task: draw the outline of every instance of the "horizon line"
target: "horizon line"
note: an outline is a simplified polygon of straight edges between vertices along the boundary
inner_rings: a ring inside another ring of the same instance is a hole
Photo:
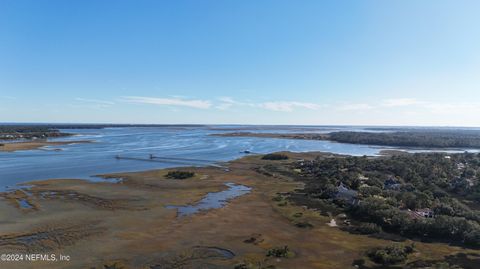
[[[0,122],[0,125],[69,125],[95,125],[102,126],[100,125],[123,126],[161,126],[229,126],[285,126],[293,126],[316,127],[378,127],[401,128],[480,128],[480,126],[467,126],[445,125],[392,125],[370,124],[255,124],[233,123],[110,123],[112,122],[107,123],[81,122],[82,123],[66,122]]]

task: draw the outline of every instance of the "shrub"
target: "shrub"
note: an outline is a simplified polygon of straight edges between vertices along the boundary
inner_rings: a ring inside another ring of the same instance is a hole
[[[283,197],[280,195],[278,195],[272,198],[272,200],[276,202],[279,202],[283,200]]]
[[[293,215],[294,218],[299,218],[303,216],[303,213],[302,212],[298,212],[294,214]]]
[[[287,258],[291,257],[293,256],[293,252],[290,251],[287,245],[282,247],[276,247],[269,249],[266,255],[268,257]]]
[[[378,233],[382,232],[382,228],[378,225],[374,223],[362,223],[362,224],[357,227],[356,226],[356,231],[362,234],[371,234]]]
[[[288,158],[289,157],[283,154],[271,153],[273,154],[267,154],[262,157],[263,160],[287,160]]]
[[[386,265],[391,265],[401,263],[406,261],[409,254],[414,253],[414,246],[413,244],[405,246],[397,244],[393,244],[385,247],[375,248],[367,252],[367,256],[376,263]]]
[[[313,228],[313,225],[311,223],[307,222],[299,222],[295,224],[296,227],[301,228]]]
[[[186,171],[180,171],[176,170],[178,171],[169,171],[165,176],[166,178],[175,179],[185,179],[193,177],[195,174],[194,172]]]
[[[234,269],[274,269],[277,268],[273,265],[264,265],[263,262],[258,262],[252,263],[248,262],[250,263],[241,263],[234,266]]]

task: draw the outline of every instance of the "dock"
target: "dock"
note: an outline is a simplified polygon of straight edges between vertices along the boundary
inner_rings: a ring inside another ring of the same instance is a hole
[[[187,158],[172,157],[162,156],[156,156],[152,154],[149,154],[149,156],[144,158],[140,157],[133,157],[116,155],[115,158],[118,160],[125,160],[146,161],[150,162],[169,163],[177,164],[194,165],[211,166],[221,168],[226,168],[219,164],[218,165],[218,161],[201,159]]]

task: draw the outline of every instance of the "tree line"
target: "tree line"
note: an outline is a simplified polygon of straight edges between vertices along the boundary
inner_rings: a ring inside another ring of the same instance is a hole
[[[408,147],[426,147],[430,148],[434,147],[443,148],[447,147],[456,148],[476,148],[480,147],[480,131],[468,130],[455,130],[449,131],[445,130],[432,131],[434,130],[422,131],[407,131],[385,132],[351,132],[349,131],[333,132],[328,135],[328,139],[334,141],[344,143],[378,145]]]

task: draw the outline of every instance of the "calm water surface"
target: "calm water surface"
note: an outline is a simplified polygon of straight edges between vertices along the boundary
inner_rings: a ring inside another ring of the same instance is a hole
[[[191,215],[197,213],[201,211],[212,209],[217,209],[225,206],[228,201],[237,197],[241,196],[250,192],[251,188],[243,185],[239,185],[232,183],[225,183],[228,189],[223,191],[217,192],[210,192],[202,199],[197,203],[193,205],[177,206],[171,205],[165,207],[171,209],[177,209],[177,215],[180,217]]]
[[[362,130],[357,127],[265,127],[260,128],[252,127],[207,126],[203,127],[175,127],[141,127],[67,130],[63,132],[77,133],[77,136],[54,140],[93,140],[94,143],[47,147],[43,149],[16,152],[10,153],[6,152],[0,153],[0,188],[14,185],[18,183],[41,179],[62,178],[99,179],[91,176],[107,173],[145,170],[187,165],[203,165],[216,162],[227,161],[244,156],[241,152],[247,150],[253,153],[266,153],[285,150],[297,152],[312,151],[322,151],[342,154],[359,155],[375,155],[381,150],[389,147],[376,147],[364,145],[343,144],[326,141],[317,141],[245,137],[227,137],[213,136],[209,134],[232,132],[240,128],[244,131],[263,132],[327,132],[339,130]],[[207,161],[186,163],[178,162],[146,161],[115,159],[117,155],[128,157],[148,158],[149,154],[164,157],[198,159]],[[53,149],[63,149],[58,151]]]

